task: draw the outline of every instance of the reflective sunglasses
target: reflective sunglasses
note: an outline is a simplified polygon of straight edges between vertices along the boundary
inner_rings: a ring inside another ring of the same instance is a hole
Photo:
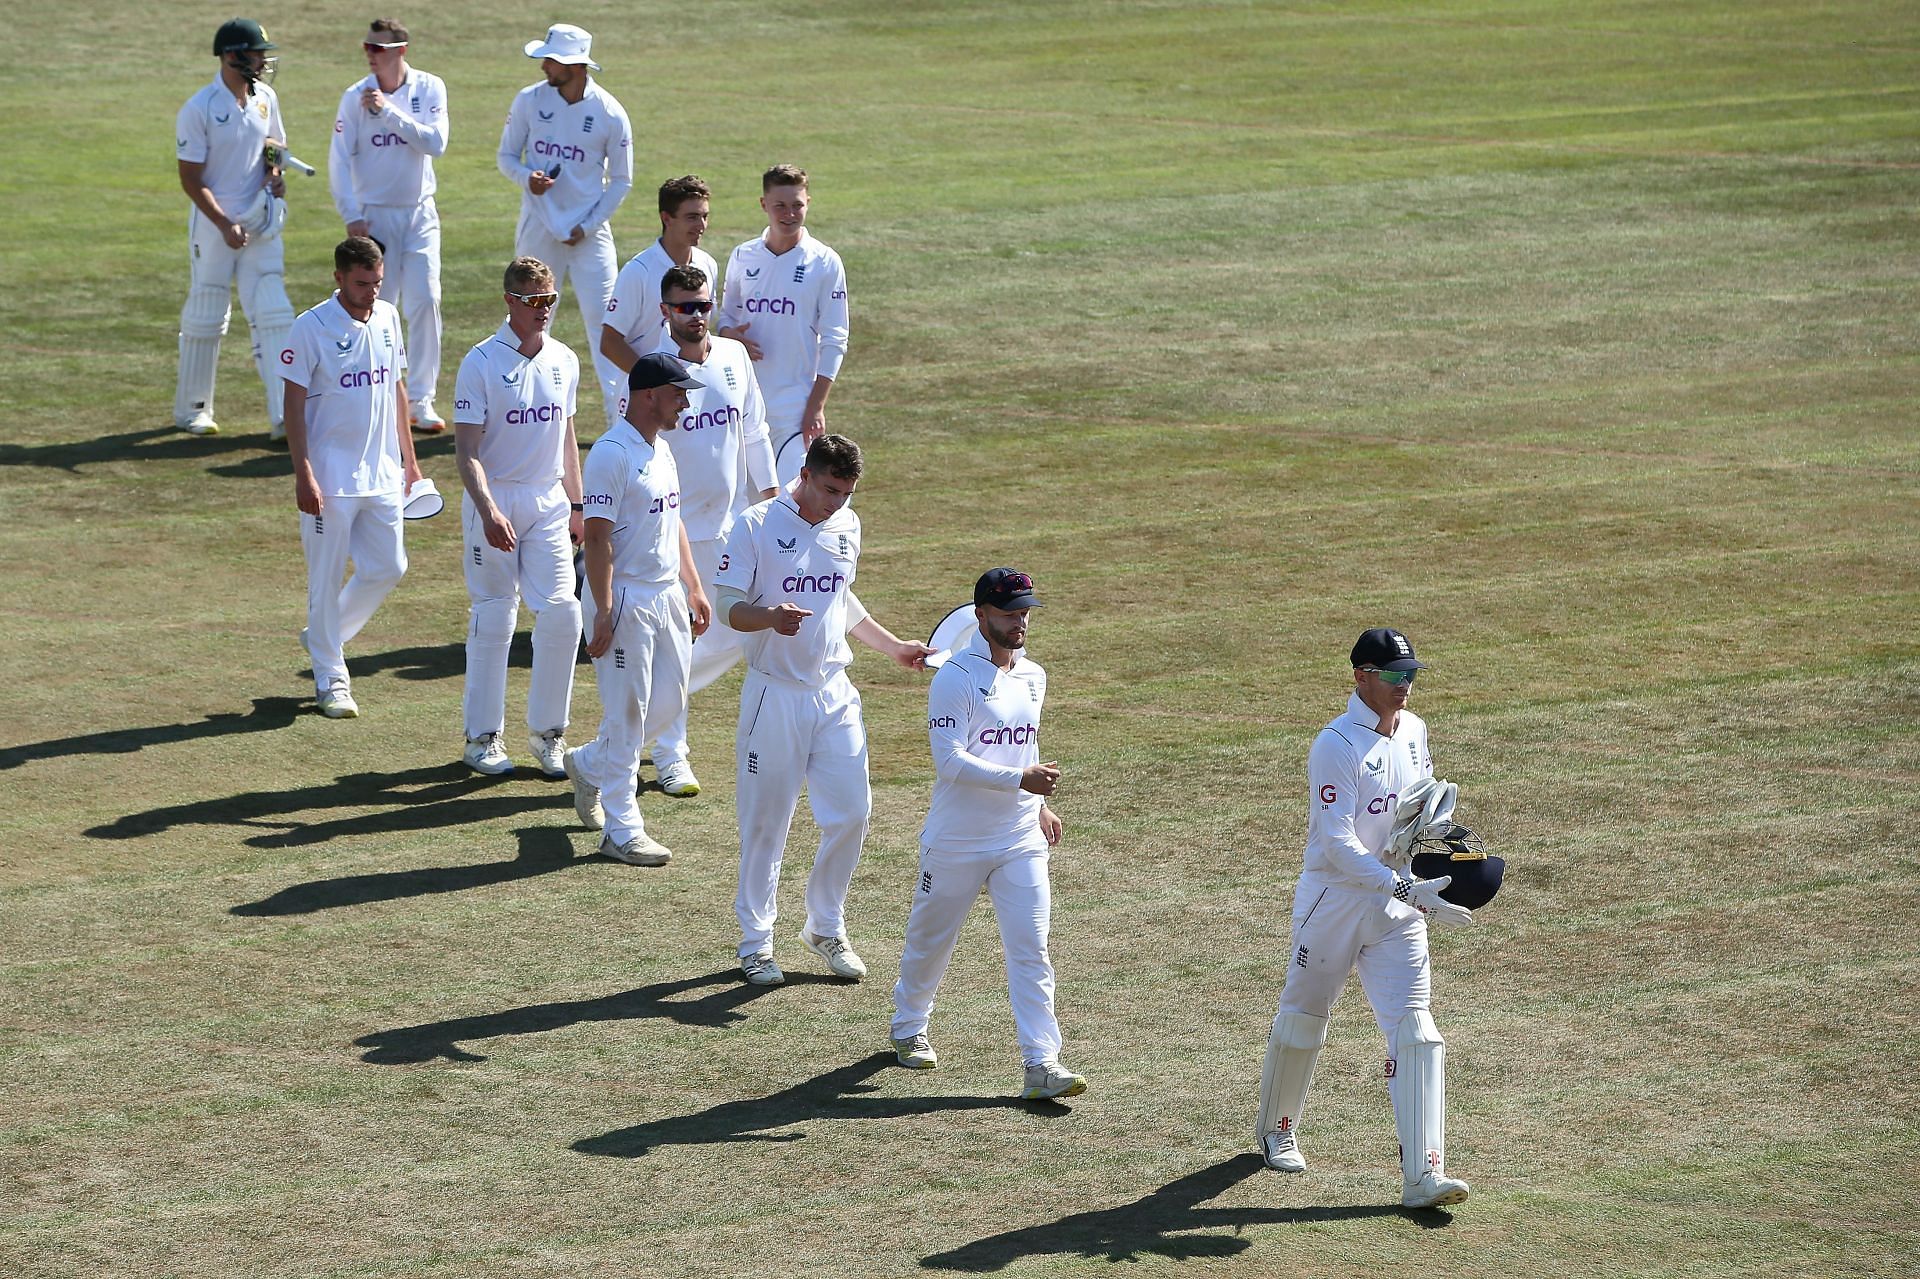
[[[1392,671],[1369,667],[1363,667],[1362,669],[1377,676],[1382,681],[1393,686],[1409,685],[1414,682],[1418,668],[1404,671]]]
[[[539,309],[546,309],[555,306],[559,297],[558,292],[552,292],[525,294],[508,291],[508,296],[513,298],[525,305]]]
[[[714,303],[709,300],[688,300],[664,303],[669,309],[684,315],[704,315],[710,313],[713,309]]]

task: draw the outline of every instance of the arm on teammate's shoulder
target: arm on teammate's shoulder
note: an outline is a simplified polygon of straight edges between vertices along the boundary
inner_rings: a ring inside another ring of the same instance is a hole
[[[848,634],[867,646],[892,658],[898,665],[911,670],[926,670],[926,658],[935,652],[922,643],[901,640],[869,613],[849,629]]]

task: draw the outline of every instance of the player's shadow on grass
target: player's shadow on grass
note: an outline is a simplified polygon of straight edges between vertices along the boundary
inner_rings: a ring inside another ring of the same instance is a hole
[[[747,985],[736,969],[729,968],[711,974],[655,984],[600,998],[533,1005],[504,1011],[370,1033],[353,1042],[364,1049],[363,1060],[377,1064],[416,1064],[437,1060],[477,1062],[487,1058],[458,1046],[464,1041],[549,1032],[584,1023],[663,1019],[687,1026],[720,1028],[745,1019],[741,1006],[770,992],[770,988]],[[831,980],[814,974],[790,974],[789,984]],[[711,992],[688,998],[689,993],[711,987]]]
[[[187,825],[224,825],[264,829],[244,842],[253,847],[274,848],[316,844],[338,837],[421,831],[513,818],[541,810],[570,810],[569,798],[544,785],[537,790],[513,789],[514,777],[489,777],[473,774],[462,763],[454,762],[391,773],[370,772],[343,774],[333,782],[286,790],[256,791],[162,807],[127,815],[84,832],[88,837],[117,840],[134,839]],[[301,820],[296,814],[341,808],[382,810],[319,821]]]
[[[292,697],[254,698],[251,712],[212,713],[201,720],[186,723],[111,730],[0,749],[0,770],[16,768],[30,761],[81,755],[135,753],[148,747],[246,733],[271,731],[289,727],[299,715],[311,709],[311,699]]]
[[[622,1158],[641,1158],[659,1147],[747,1142],[789,1142],[803,1139],[807,1133],[771,1131],[813,1121],[854,1121],[898,1118],[944,1112],[1018,1108],[1048,1119],[1071,1113],[1066,1107],[1053,1102],[1029,1102],[1006,1096],[872,1096],[881,1086],[867,1081],[873,1076],[897,1065],[893,1053],[881,1052],[763,1097],[724,1102],[702,1111],[620,1129],[573,1143],[572,1149],[584,1154]]]
[[[518,854],[509,860],[345,876],[292,885],[260,900],[231,907],[229,914],[248,917],[290,916],[414,897],[459,892],[529,879],[595,860],[595,855],[576,857],[567,831],[558,827],[527,827],[514,832],[519,842]]]
[[[33,466],[77,472],[84,466],[122,460],[149,461],[188,460],[222,456],[239,451],[263,447],[264,433],[248,436],[191,436],[169,425],[78,440],[32,445],[0,444],[0,467]]]
[[[1445,1212],[1408,1210],[1395,1205],[1287,1208],[1236,1207],[1206,1208],[1200,1205],[1264,1170],[1260,1156],[1250,1152],[1219,1161],[1180,1178],[1128,1204],[1069,1215],[1051,1223],[1006,1232],[920,1259],[922,1268],[981,1273],[1000,1270],[1025,1257],[1065,1256],[1112,1262],[1137,1261],[1146,1253],[1178,1260],[1226,1258],[1245,1251],[1253,1243],[1241,1233],[1252,1225],[1280,1225],[1399,1215],[1425,1228],[1442,1228],[1452,1220]],[[1233,1235],[1187,1233],[1232,1229]]]
[[[365,678],[376,674],[391,673],[397,678],[412,681],[430,681],[444,679],[463,679],[466,671],[466,653],[464,640],[440,645],[420,645],[369,654],[356,654],[347,659],[353,678]],[[531,634],[530,630],[517,630],[510,644],[508,666],[530,671],[532,663]],[[303,671],[303,675],[311,677],[311,671]]]

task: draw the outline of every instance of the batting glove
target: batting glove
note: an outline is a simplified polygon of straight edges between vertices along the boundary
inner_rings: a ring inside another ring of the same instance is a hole
[[[1397,877],[1392,895],[1395,899],[1413,906],[1434,922],[1447,925],[1470,925],[1474,922],[1472,912],[1443,898],[1440,893],[1451,884],[1452,876],[1441,876],[1432,879],[1418,880]]]

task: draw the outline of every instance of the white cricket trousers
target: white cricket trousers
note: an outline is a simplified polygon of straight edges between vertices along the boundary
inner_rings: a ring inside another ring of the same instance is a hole
[[[783,680],[750,668],[744,681],[736,739],[736,805],[741,847],[739,882],[735,904],[742,934],[740,957],[771,951],[779,876],[786,842],[803,783],[821,836],[806,887],[806,930],[816,937],[845,937],[844,902],[860,857],[871,808],[867,748],[859,695],[842,670],[817,689]]]
[[[284,286],[284,242],[278,234],[236,250],[228,246],[220,229],[195,208],[189,212],[190,287],[180,316],[178,373],[175,408],[176,424],[185,424],[200,407],[211,416],[219,345],[229,326],[232,292],[237,291],[251,332],[253,361],[264,386],[269,422],[282,421],[284,389],[279,358],[295,316]]]
[[[785,443],[802,432],[806,404],[813,387],[809,384],[790,387],[772,387],[762,384],[762,391],[771,446],[775,452],[778,487],[784,488],[796,479],[805,456],[805,448],[799,445],[783,451]]]
[[[678,580],[658,586],[614,582],[613,639],[607,653],[593,661],[604,714],[597,738],[575,754],[576,766],[601,793],[607,836],[619,845],[645,831],[637,797],[637,767],[645,735],[659,732],[684,696],[691,636],[687,596]]]
[[[626,376],[600,352],[601,331],[619,267],[609,223],[604,223],[571,247],[553,236],[538,217],[530,212],[523,214],[516,232],[516,255],[536,257],[552,270],[557,288],[569,281],[585,327],[585,342],[592,356],[609,427],[619,419],[616,406],[626,389]]]
[[[434,199],[429,195],[416,205],[398,206],[370,205],[364,210],[372,236],[384,246],[385,274],[380,296],[396,306],[404,319],[408,367],[405,378],[410,401],[433,398],[436,393],[441,354],[440,224]]]
[[[711,683],[740,660],[743,654],[743,636],[715,615],[706,631],[693,639],[688,685],[688,697]],[[654,744],[653,757],[658,770],[689,757],[687,706],[683,703],[678,715]],[[689,543],[700,582],[711,600],[714,596],[714,580],[719,559],[725,548],[724,539],[708,539]]]
[[[326,496],[319,516],[299,515],[301,539],[308,570],[307,642],[317,689],[324,692],[331,680],[348,676],[342,648],[357,635],[408,569],[403,533],[402,494],[397,490],[389,493],[354,497]],[[354,570],[342,586],[350,559]]]
[[[1408,1012],[1430,1009],[1431,983],[1427,925],[1419,910],[1381,894],[1318,886],[1303,886],[1296,894],[1292,921],[1290,961],[1277,1013],[1299,1012],[1326,1019],[1355,967],[1386,1043],[1391,1062],[1396,1028]]]
[[[522,599],[533,613],[533,665],[527,701],[527,726],[535,734],[567,727],[575,666],[582,627],[580,601],[576,598],[572,548],[569,532],[570,505],[562,485],[491,484],[494,502],[515,530],[515,550],[504,553],[488,543],[478,512],[469,496],[462,497],[463,566],[471,604],[463,710],[465,734],[469,739],[503,731],[509,651]]]
[[[991,901],[999,928],[1010,999],[1024,1065],[1057,1062],[1062,1040],[1054,1008],[1055,975],[1048,951],[1050,927],[1050,889],[1047,851],[961,852],[923,847],[920,854],[920,875],[908,921],[895,991],[891,1036],[902,1040],[927,1030],[937,991],[950,961],[963,923],[983,888]]]

